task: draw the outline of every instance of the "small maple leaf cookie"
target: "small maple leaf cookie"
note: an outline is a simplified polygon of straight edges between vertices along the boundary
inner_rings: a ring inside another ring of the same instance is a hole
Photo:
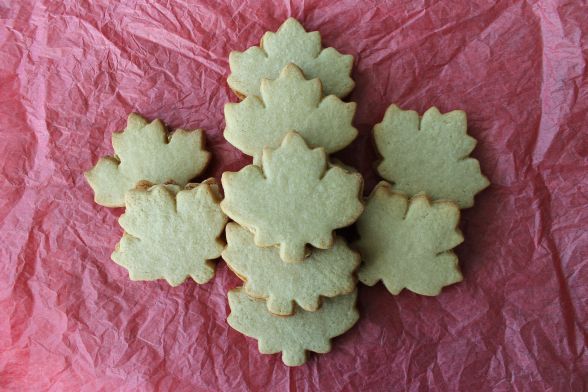
[[[241,287],[228,292],[228,298],[231,312],[227,320],[231,327],[247,336],[252,337],[258,340],[258,349],[263,354],[271,354],[282,352],[282,361],[288,366],[300,366],[306,362],[306,352],[327,353],[332,349],[330,339],[340,335],[352,328],[359,318],[359,314],[355,306],[357,294],[356,290],[350,294],[326,299],[320,309],[315,312],[309,312],[299,309],[291,316],[286,317],[276,316],[269,312],[263,300],[251,298]]]
[[[178,286],[189,276],[198,283],[206,283],[214,276],[215,264],[211,261],[219,257],[225,245],[220,238],[228,219],[219,206],[221,195],[213,178],[199,184],[190,184],[184,189],[176,185],[153,185],[140,183],[138,187],[126,193],[126,211],[118,220],[125,231],[112,256],[113,261],[128,269],[131,280],[152,280],[164,278],[171,286]]]
[[[291,315],[294,311],[294,301],[305,311],[316,311],[320,305],[320,297],[332,297],[349,293],[354,290],[356,281],[353,274],[360,262],[359,255],[350,249],[341,237],[337,237],[332,248],[325,250],[314,250],[303,263],[285,263],[281,260],[277,247],[259,247],[254,244],[253,235],[247,230],[234,223],[229,223],[226,228],[227,246],[221,255],[231,270],[245,281],[244,288],[251,297],[267,299],[267,307],[271,313],[279,315]]]
[[[474,205],[474,195],[489,185],[488,179],[481,174],[479,163],[476,159],[468,157],[476,144],[476,140],[467,135],[467,123],[465,111],[456,110],[442,115],[435,106],[426,111],[421,119],[416,111],[404,111],[392,104],[387,110],[382,122],[374,126],[374,137],[377,148],[383,158],[377,169],[381,176],[394,183],[394,189],[412,195],[423,192],[435,199],[446,199],[454,201],[463,209]]]
[[[112,142],[116,156],[102,157],[92,169],[85,173],[86,179],[94,191],[96,203],[109,207],[124,207],[124,194],[130,189],[133,189],[138,182],[143,180],[158,184],[171,181],[183,187],[193,178],[200,174],[210,159],[210,153],[204,150],[204,135],[201,130],[187,131],[179,128],[169,136],[166,132],[164,124],[159,120],[155,120],[149,123],[142,117],[133,113],[128,118],[126,129],[122,132],[115,132],[112,136]]]
[[[459,271],[457,257],[451,250],[464,240],[457,226],[459,219],[459,209],[457,205],[448,201],[431,202],[424,194],[418,195],[409,200],[405,195],[392,191],[391,185],[383,181],[376,186],[368,199],[364,212],[357,222],[357,228],[360,239],[354,244],[361,254],[363,262],[359,272],[359,280],[368,286],[372,286],[381,279],[389,292],[397,295],[404,287],[418,294],[431,296],[438,295],[443,287],[461,281],[463,277]]]
[[[256,246],[269,246],[280,245],[280,257],[287,262],[299,262],[304,260],[306,243],[321,249],[329,249],[333,243],[333,230],[350,225],[358,218],[363,209],[360,194],[362,186],[362,177],[357,173],[349,173],[339,167],[328,168],[326,155],[323,148],[311,149],[307,146],[303,138],[295,132],[289,132],[278,149],[263,149],[261,166],[249,165],[237,172],[225,172],[222,176],[222,183],[226,198],[221,202],[221,208],[233,220],[253,231]]]
[[[262,38],[260,46],[251,47],[244,52],[231,51],[229,58],[231,73],[227,80],[230,88],[240,96],[260,95],[260,87],[261,79],[275,79],[287,64],[292,63],[298,66],[309,79],[319,78],[322,82],[324,95],[335,95],[341,98],[346,96],[354,87],[354,82],[350,76],[353,60],[352,55],[343,55],[333,48],[322,49],[320,32],[306,32],[302,25],[294,18],[288,18],[276,32],[266,32]]]
[[[350,144],[357,135],[357,130],[351,125],[356,107],[355,103],[346,103],[333,95],[323,98],[321,91],[321,84],[318,79],[306,80],[297,65],[289,64],[281,72],[276,80],[261,79],[261,97],[251,96],[239,103],[229,103],[224,106],[226,125],[224,136],[231,144],[246,154],[255,157],[257,162],[264,147],[277,148],[288,131],[294,130],[300,134],[311,147],[324,147],[328,154],[338,151]]]

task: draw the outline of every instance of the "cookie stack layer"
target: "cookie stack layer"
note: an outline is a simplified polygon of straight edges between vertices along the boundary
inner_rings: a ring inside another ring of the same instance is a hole
[[[258,340],[261,353],[281,352],[284,363],[291,366],[302,365],[306,360],[306,350],[321,353],[331,350],[329,340],[351,328],[357,320],[355,271],[360,263],[360,256],[348,247],[344,239],[335,235],[334,230],[353,224],[363,211],[361,196],[363,178],[359,174],[329,163],[327,154],[340,150],[353,141],[358,134],[352,123],[356,104],[343,102],[338,96],[345,96],[353,86],[350,74],[352,62],[351,56],[342,55],[332,48],[323,49],[317,32],[309,33],[294,19],[288,19],[277,32],[264,35],[260,47],[253,47],[242,53],[232,53],[230,59],[232,73],[228,83],[241,97],[246,96],[242,102],[225,106],[225,138],[244,153],[253,157],[254,163],[235,173],[225,172],[221,179],[225,195],[220,207],[233,221],[226,228],[227,247],[222,255],[227,264],[245,283],[242,287],[229,292],[230,315],[227,322],[234,328]],[[324,96],[323,91],[334,94]]]

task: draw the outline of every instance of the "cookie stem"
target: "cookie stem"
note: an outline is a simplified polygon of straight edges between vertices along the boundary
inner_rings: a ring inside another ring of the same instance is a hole
[[[287,351],[283,351],[282,356],[282,362],[288,366],[298,366],[303,365],[306,361],[306,354],[305,350],[298,347],[296,347],[291,350]]]
[[[280,256],[283,261],[290,263],[295,263],[302,262],[305,257],[305,245],[291,242],[283,242],[280,246]]]
[[[274,314],[284,316],[291,315],[293,312],[293,306],[292,301],[286,300],[286,299],[274,296],[270,296],[267,300],[267,306],[269,311]]]

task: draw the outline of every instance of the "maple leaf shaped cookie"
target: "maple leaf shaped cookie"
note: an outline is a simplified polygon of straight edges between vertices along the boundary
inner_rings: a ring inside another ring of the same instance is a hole
[[[351,125],[356,107],[356,103],[346,103],[333,95],[323,98],[319,79],[306,80],[297,65],[289,64],[282,71],[276,80],[261,79],[261,97],[250,96],[240,103],[230,103],[225,105],[225,113],[226,127],[223,135],[229,142],[244,153],[258,158],[264,147],[277,148],[288,131],[294,130],[300,134],[311,147],[324,147],[328,154],[338,151],[350,144],[357,135],[357,130]]]
[[[333,48],[322,49],[320,32],[306,32],[302,25],[294,18],[288,18],[276,32],[266,32],[262,38],[260,46],[251,47],[244,52],[234,51],[230,53],[229,59],[231,74],[227,80],[230,88],[240,96],[260,95],[260,87],[261,79],[275,79],[287,64],[292,63],[301,68],[305,76],[310,79],[318,78],[322,81],[324,95],[335,95],[341,98],[346,96],[354,87],[354,82],[350,76],[353,60],[352,55],[343,55]]]
[[[253,235],[247,230],[234,223],[229,223],[226,228],[227,246],[221,255],[231,270],[245,281],[244,288],[251,297],[267,299],[267,307],[270,312],[279,315],[289,315],[294,312],[294,301],[303,309],[309,311],[316,311],[320,305],[319,301],[320,297],[332,297],[349,293],[354,290],[356,282],[353,273],[359,264],[360,260],[358,254],[350,249],[342,238],[337,237],[332,248],[325,250],[314,250],[303,263],[285,263],[281,260],[277,247],[259,247],[254,244]]]
[[[235,173],[224,172],[221,179],[226,198],[221,202],[221,208],[231,219],[248,228],[255,234],[254,238],[256,246],[269,246],[280,245],[280,257],[287,262],[302,262],[306,254],[305,247],[307,243],[317,248],[326,249],[331,247],[333,242],[333,230],[352,224],[362,212],[363,206],[360,197],[362,178],[358,173],[349,173],[339,167],[327,168],[326,154],[323,148],[309,149],[302,137],[294,132],[289,132],[285,137],[280,147],[274,150],[264,148],[262,156],[262,166],[250,165]]]
[[[271,354],[282,352],[282,361],[288,366],[298,366],[306,363],[306,350],[318,353],[328,353],[331,349],[330,339],[346,332],[355,324],[359,317],[358,313],[355,307],[357,291],[350,294],[326,299],[320,309],[315,312],[309,312],[298,309],[294,315],[286,317],[272,315],[267,309],[265,301],[249,297],[242,288],[230,290],[228,296],[231,312],[227,320],[231,327],[247,336],[257,339],[259,351],[264,354]]]
[[[377,169],[381,176],[394,183],[394,189],[412,195],[423,192],[435,199],[447,199],[457,202],[460,208],[468,208],[474,205],[474,195],[489,185],[488,179],[482,175],[478,161],[468,156],[475,147],[477,141],[466,134],[467,124],[465,112],[457,110],[442,115],[435,106],[426,111],[421,120],[416,111],[404,111],[392,104],[387,110],[382,122],[374,126],[374,136],[377,148],[383,158]]]
[[[149,123],[142,117],[134,113],[129,115],[126,129],[122,132],[117,132],[112,135],[112,142],[116,156],[102,157],[92,169],[85,173],[86,179],[94,191],[96,203],[109,207],[124,207],[124,196],[126,191],[133,189],[138,182],[143,180],[158,184],[171,181],[183,187],[193,178],[200,174],[210,159],[210,153],[204,150],[204,135],[201,130],[187,131],[179,128],[169,137],[161,120],[155,120]]]
[[[364,212],[357,222],[357,228],[360,239],[355,244],[361,255],[363,262],[359,272],[359,280],[368,286],[372,286],[381,279],[390,293],[398,294],[404,287],[418,294],[432,296],[437,295],[443,287],[461,281],[463,277],[459,271],[457,257],[451,250],[464,240],[457,226],[459,219],[459,208],[453,202],[443,201],[430,203],[428,198],[421,194],[409,199],[402,194],[394,192],[389,184],[383,181],[376,186],[368,199]]]
[[[155,185],[147,188],[141,184],[135,189],[128,191],[126,195],[126,211],[118,220],[125,231],[112,256],[113,261],[128,269],[131,280],[152,280],[164,278],[171,286],[178,286],[189,276],[198,283],[207,283],[214,275],[215,264],[211,261],[220,256],[225,244],[219,238],[228,219],[221,211],[219,205],[221,196],[213,179],[209,179],[201,184],[189,184],[184,190],[176,185]]]

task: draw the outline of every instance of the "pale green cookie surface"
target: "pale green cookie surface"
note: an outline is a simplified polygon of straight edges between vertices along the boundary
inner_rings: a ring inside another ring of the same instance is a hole
[[[338,167],[327,168],[326,154],[322,148],[310,149],[297,133],[289,132],[278,149],[264,149],[262,157],[262,166],[250,165],[235,173],[226,172],[221,176],[225,197],[221,204],[221,209],[233,220],[253,231],[256,246],[280,246],[280,257],[287,262],[302,262],[306,256],[305,245],[309,244],[317,248],[326,249],[333,245],[333,230],[352,224],[362,212],[363,206],[360,197],[362,178],[358,173],[350,173]]]
[[[241,96],[260,95],[260,89],[261,79],[275,79],[287,64],[292,63],[301,68],[305,76],[309,79],[319,78],[323,86],[324,95],[335,95],[342,98],[348,94],[354,87],[354,82],[350,76],[353,60],[352,55],[343,55],[333,48],[322,49],[320,32],[306,32],[302,25],[294,18],[288,18],[276,32],[266,32],[262,38],[260,46],[251,47],[243,52],[232,51],[229,57],[231,73],[227,81],[232,90]]]
[[[369,197],[364,212],[357,222],[357,228],[360,239],[354,244],[361,254],[363,263],[359,271],[359,280],[370,287],[381,280],[391,294],[397,294],[405,288],[418,294],[433,296],[438,295],[443,287],[461,281],[462,276],[459,270],[457,257],[451,250],[464,240],[457,227],[460,215],[458,206],[451,202],[430,202],[426,196],[418,195],[409,200],[405,195],[392,191],[390,184],[381,181]]]
[[[327,353],[332,349],[330,339],[342,334],[350,329],[359,318],[359,314],[355,307],[357,292],[342,296],[326,299],[320,309],[315,312],[308,312],[298,308],[293,316],[275,316],[267,310],[265,301],[249,297],[243,289],[238,288],[229,291],[228,296],[231,312],[227,320],[231,327],[247,336],[257,339],[259,351],[264,354],[270,354],[282,352],[282,361],[289,366],[298,366],[306,363],[306,352]]]
[[[434,199],[443,199],[455,201],[462,208],[472,207],[474,203],[474,195],[489,185],[488,179],[481,173],[479,163],[476,159],[468,157],[476,144],[476,140],[467,135],[467,122],[465,112],[457,110],[442,115],[434,106],[427,110],[421,120],[417,112],[400,110],[396,105],[391,105],[386,112],[383,121],[374,127],[374,137],[377,148],[383,158],[377,169],[381,176],[393,183],[393,189],[412,195],[424,192]]]
[[[215,264],[211,261],[221,256],[224,244],[220,237],[228,220],[219,208],[220,196],[217,184],[211,179],[194,186],[190,184],[184,191],[178,185],[156,185],[146,189],[139,187],[126,193],[126,212],[119,218],[119,222],[125,231],[112,256],[113,261],[127,269],[132,280],[146,280],[165,279],[171,286],[178,286],[189,276],[198,283],[207,283],[214,275]]]
[[[136,114],[129,114],[126,130],[112,134],[112,142],[116,156],[102,157],[92,169],[85,173],[86,179],[94,191],[96,203],[109,207],[124,207],[124,196],[127,191],[134,188],[137,183],[143,180],[158,184],[171,181],[183,187],[193,178],[200,174],[210,159],[210,153],[204,150],[204,135],[201,130],[187,131],[179,129],[169,136],[162,122],[157,119],[149,123],[142,117]]]
[[[294,311],[294,302],[307,311],[316,311],[320,305],[320,297],[333,297],[351,292],[355,287],[355,280],[353,273],[359,264],[360,260],[358,254],[349,249],[342,237],[337,237],[332,248],[325,250],[315,249],[303,263],[285,263],[281,260],[277,247],[259,247],[254,244],[253,235],[246,229],[234,223],[229,223],[226,228],[227,246],[221,255],[230,268],[245,281],[244,288],[250,296],[266,299],[269,312],[279,315],[291,315]]]
[[[281,72],[278,78],[274,80],[262,79],[261,84],[261,97],[249,96],[239,103],[229,103],[224,106],[226,125],[224,136],[230,143],[247,155],[259,157],[264,147],[277,148],[288,131],[294,130],[300,134],[311,147],[324,147],[328,154],[338,151],[350,144],[357,135],[357,130],[351,125],[356,107],[356,103],[346,103],[333,95],[323,98],[321,90],[321,84],[318,79],[306,80],[297,65],[289,64]]]

